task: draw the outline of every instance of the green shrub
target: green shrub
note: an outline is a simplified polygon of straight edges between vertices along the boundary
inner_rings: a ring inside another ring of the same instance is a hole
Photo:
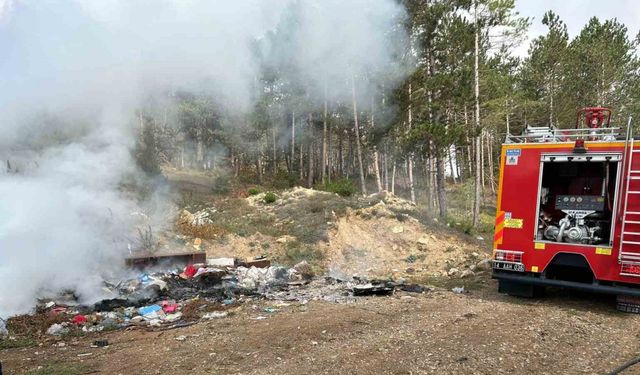
[[[268,204],[274,203],[277,199],[278,198],[276,194],[272,192],[267,192],[264,197],[264,201],[267,205]]]
[[[247,191],[250,196],[256,195],[260,193],[260,190],[256,187],[252,187],[254,188],[249,188],[248,191]]]
[[[231,178],[228,176],[219,176],[221,177],[217,177],[214,181],[214,184],[212,189],[213,193],[221,195],[226,195],[227,193],[228,195],[231,190]]]
[[[285,250],[284,257],[282,260],[286,265],[294,265],[300,262],[305,261],[312,264],[317,264],[324,259],[324,253],[319,249],[314,246],[310,245],[304,245],[298,242],[299,241],[295,241],[288,244]]]
[[[294,173],[290,173],[285,170],[279,170],[276,174],[273,179],[273,183],[272,184],[275,189],[284,189],[293,187],[297,184],[299,180],[299,176]]]
[[[317,185],[316,189],[335,193],[343,197],[348,197],[356,193],[358,190],[355,184],[350,180],[346,178],[341,179]]]

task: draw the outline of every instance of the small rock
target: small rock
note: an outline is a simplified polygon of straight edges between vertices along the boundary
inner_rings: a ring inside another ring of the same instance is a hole
[[[429,239],[425,237],[422,237],[417,240],[418,245],[419,244],[424,245],[428,245],[429,243]]]
[[[476,252],[472,252],[471,256],[475,258],[476,258],[480,255]]]
[[[315,346],[319,344],[318,343],[317,341],[311,341],[311,344]]]
[[[454,287],[453,289],[452,287],[452,292],[457,293],[459,294],[464,293],[465,290],[464,287]]]
[[[296,238],[290,235],[286,235],[282,236],[277,239],[276,240],[277,243],[279,243],[283,244],[295,241]]]
[[[484,239],[483,237],[479,236],[476,237],[476,238],[481,241],[485,240]]]
[[[209,320],[221,318],[228,316],[228,312],[224,311],[224,312],[223,312],[216,311],[205,314],[203,317],[203,319],[207,319]]]
[[[476,266],[477,265],[473,264],[469,266],[469,270],[474,271],[475,271],[476,267]]]
[[[459,272],[459,270],[458,269],[454,267],[454,268],[449,269],[448,273],[447,271],[448,276],[454,276],[458,274]]]
[[[491,270],[492,267],[490,259],[484,259],[476,264],[476,269],[486,271]]]
[[[469,277],[475,275],[475,273],[473,271],[469,270],[465,270],[460,274],[460,278],[464,278]]]
[[[392,229],[392,233],[397,234],[402,233],[404,232],[404,228],[401,226],[394,226]]]
[[[188,338],[184,335],[182,335],[177,337],[176,336],[175,340],[180,341],[184,341]]]

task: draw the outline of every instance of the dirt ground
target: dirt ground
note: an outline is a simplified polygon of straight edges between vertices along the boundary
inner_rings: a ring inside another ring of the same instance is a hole
[[[498,295],[494,281],[488,281],[485,287],[461,295],[443,289],[417,294],[399,292],[390,297],[365,297],[352,304],[336,304],[312,301],[306,306],[294,304],[270,315],[261,310],[273,301],[248,301],[228,317],[168,331],[154,332],[139,330],[105,333],[41,343],[41,347],[3,350],[0,356],[6,374],[22,374],[42,367],[71,366],[82,363],[82,373],[127,374],[394,374],[510,374],[514,373],[557,374],[602,374],[639,355],[640,316],[616,312],[612,299],[587,294],[569,294],[558,290],[537,301]],[[110,341],[108,348],[90,348],[91,343],[97,339]],[[625,374],[640,373],[639,368],[627,370]]]
[[[614,299],[605,296],[552,290],[539,299],[522,299],[498,294],[496,284],[486,270],[475,269],[468,278],[448,277],[448,270],[455,267],[469,271],[477,261],[485,258],[490,250],[475,238],[424,225],[412,218],[403,220],[386,212],[394,203],[392,196],[385,204],[348,209],[337,216],[333,210],[341,202],[299,188],[280,206],[264,207],[248,198],[251,207],[267,217],[265,228],[281,224],[296,229],[299,225],[288,220],[326,224],[326,238],[314,245],[326,255],[321,259],[330,271],[405,278],[438,286],[420,294],[397,291],[392,297],[359,297],[352,303],[341,304],[312,300],[306,304],[259,299],[246,299],[226,317],[205,321],[186,327],[160,331],[139,328],[60,338],[48,336],[34,346],[0,350],[0,362],[5,374],[57,375],[94,374],[463,374],[603,374],[640,355],[640,316],[616,312]],[[200,249],[210,256],[252,256],[262,251],[278,256],[290,250],[290,243],[279,241],[280,231],[274,234],[256,233],[241,236],[231,233],[223,237],[204,240]],[[208,194],[211,177],[172,176],[173,183],[195,194]],[[183,236],[166,245],[175,246],[174,241],[192,249],[193,239]],[[94,340],[109,340],[107,348],[92,348]],[[463,294],[453,293],[450,288],[464,285],[467,289]],[[312,194],[310,204],[294,197]],[[640,374],[640,365],[623,373]],[[249,220],[255,212],[238,210]],[[305,209],[319,214],[303,216]]]

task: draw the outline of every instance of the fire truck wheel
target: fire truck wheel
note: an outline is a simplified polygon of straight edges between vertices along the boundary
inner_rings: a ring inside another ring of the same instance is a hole
[[[536,286],[527,284],[504,280],[499,280],[498,290],[500,294],[501,293],[507,294],[510,296],[518,297],[533,298],[541,296],[544,292],[544,287],[540,286]]]
[[[636,297],[622,296],[618,294],[616,306],[617,310],[628,313],[640,314],[640,299]]]

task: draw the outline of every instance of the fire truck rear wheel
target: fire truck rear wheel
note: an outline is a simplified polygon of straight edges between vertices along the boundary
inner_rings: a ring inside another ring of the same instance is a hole
[[[617,296],[616,310],[623,312],[636,314],[640,314],[640,299],[636,297],[622,296]]]

